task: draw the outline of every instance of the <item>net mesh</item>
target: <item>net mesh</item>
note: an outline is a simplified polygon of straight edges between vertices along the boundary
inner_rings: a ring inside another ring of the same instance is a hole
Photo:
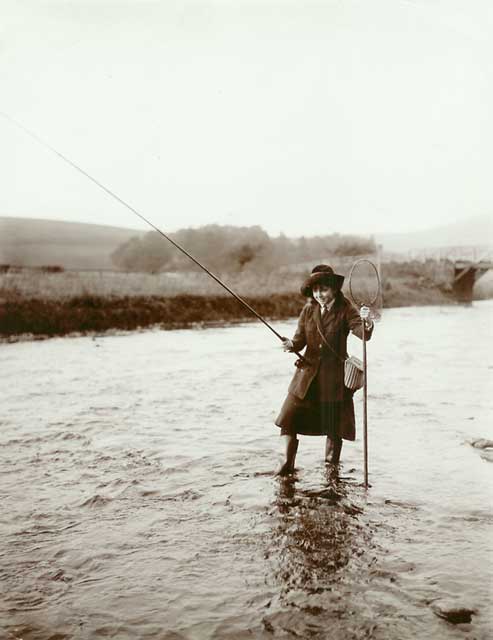
[[[383,303],[378,264],[367,258],[363,258],[355,261],[350,269],[348,279],[348,290],[349,296],[353,302],[357,307],[366,306],[370,307],[370,317],[373,319],[380,319]]]

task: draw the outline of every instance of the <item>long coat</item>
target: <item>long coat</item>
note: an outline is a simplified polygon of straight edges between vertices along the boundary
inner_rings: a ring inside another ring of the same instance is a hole
[[[357,310],[351,302],[340,293],[336,298],[331,308],[322,318],[319,304],[313,299],[305,305],[300,315],[296,332],[292,340],[295,351],[300,351],[306,346],[304,357],[306,361],[302,367],[297,369],[289,386],[289,392],[299,398],[304,398],[314,378],[318,375],[319,400],[324,402],[343,401],[344,397],[344,361],[347,356],[347,338],[350,331],[357,336],[362,339],[363,333],[362,321]],[[365,338],[369,341],[374,327],[365,330]],[[321,332],[330,347],[326,345],[320,334]]]
[[[344,387],[344,361],[347,354],[347,337],[350,331],[359,337],[363,338],[363,327],[358,311],[340,292],[330,309],[322,319],[319,305],[313,300],[306,304],[300,315],[296,332],[293,338],[294,351],[301,351],[306,345],[305,361],[302,367],[297,369],[289,386],[289,391],[275,423],[280,429],[282,434],[324,435],[335,436],[348,440],[355,440],[355,421],[353,399],[353,392]],[[365,330],[365,338],[369,341],[373,328]],[[325,341],[321,338],[320,333],[324,335]]]

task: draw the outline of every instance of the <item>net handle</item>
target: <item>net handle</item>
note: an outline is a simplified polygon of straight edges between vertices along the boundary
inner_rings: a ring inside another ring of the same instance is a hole
[[[377,300],[380,294],[381,288],[380,276],[377,268],[375,264],[371,261],[365,258],[356,261],[352,266],[349,275],[349,291],[352,299],[354,303],[358,306],[373,306]],[[376,294],[369,302],[363,301],[354,295],[352,283],[353,279],[353,273],[356,267],[364,262],[369,263],[374,271],[376,277],[377,283]]]

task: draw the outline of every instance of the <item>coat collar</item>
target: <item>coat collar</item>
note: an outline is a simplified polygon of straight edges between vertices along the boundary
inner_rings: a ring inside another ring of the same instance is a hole
[[[340,310],[344,305],[345,299],[341,294],[333,300],[329,306],[323,319],[321,315],[321,307],[314,299],[312,303],[313,307],[313,318],[320,331],[324,332],[327,328],[331,321],[334,322]]]

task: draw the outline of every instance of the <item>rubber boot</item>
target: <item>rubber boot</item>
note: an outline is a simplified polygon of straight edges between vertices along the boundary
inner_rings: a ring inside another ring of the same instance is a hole
[[[284,476],[288,475],[294,472],[295,460],[298,448],[299,442],[296,436],[286,436],[286,459],[280,468],[275,475]]]
[[[325,456],[325,462],[333,464],[339,464],[343,441],[341,437],[335,436],[333,439],[327,436]]]

